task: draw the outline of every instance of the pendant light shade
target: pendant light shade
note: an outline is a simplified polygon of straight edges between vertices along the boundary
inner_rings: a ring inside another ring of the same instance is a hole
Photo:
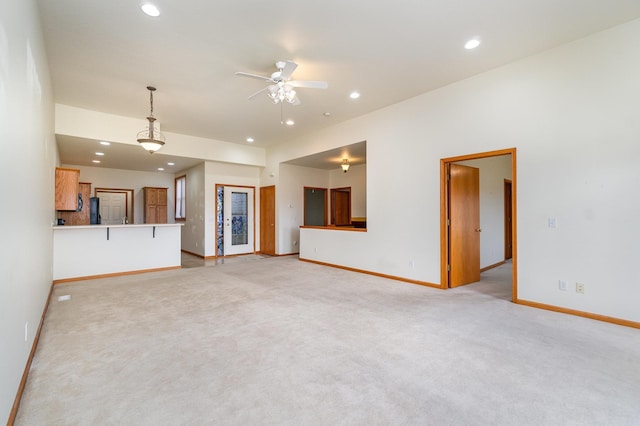
[[[147,128],[137,134],[137,140],[145,150],[152,154],[160,149],[165,143],[165,137],[159,130],[154,129],[154,123],[156,119],[153,116],[153,93],[157,88],[148,85],[147,88],[150,92],[150,114],[147,119],[149,123]]]

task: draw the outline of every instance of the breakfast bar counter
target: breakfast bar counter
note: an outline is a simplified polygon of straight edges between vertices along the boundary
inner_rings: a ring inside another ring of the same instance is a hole
[[[105,225],[53,226],[53,279],[56,283],[124,274],[181,268],[181,224],[141,224]]]

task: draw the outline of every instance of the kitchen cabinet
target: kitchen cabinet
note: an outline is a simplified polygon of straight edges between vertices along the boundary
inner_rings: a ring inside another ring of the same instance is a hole
[[[91,183],[85,183],[81,182],[79,185],[79,195],[81,193],[82,205],[78,211],[71,212],[67,211],[61,211],[59,214],[59,218],[65,220],[65,225],[90,225],[90,207],[91,187]]]
[[[144,223],[167,223],[167,188],[149,187],[143,187],[144,197]]]
[[[79,180],[80,170],[76,169],[60,168],[56,168],[55,175],[55,210],[64,211],[76,211],[78,208]]]

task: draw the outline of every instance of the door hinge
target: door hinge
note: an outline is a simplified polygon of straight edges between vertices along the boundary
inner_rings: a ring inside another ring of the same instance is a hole
[[[450,219],[447,219],[447,226],[450,226]]]
[[[450,265],[447,265],[447,271],[451,272],[449,271],[451,271]]]

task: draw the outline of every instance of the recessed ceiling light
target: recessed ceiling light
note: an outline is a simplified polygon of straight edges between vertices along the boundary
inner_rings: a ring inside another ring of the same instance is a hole
[[[105,146],[109,146],[110,144],[110,142],[105,141],[101,141],[100,144]]]
[[[246,140],[246,142],[251,143],[255,142],[254,141],[254,138],[250,137],[247,137]]]
[[[477,48],[480,44],[480,40],[478,39],[472,39],[468,41],[464,44],[465,49],[469,50]]]
[[[93,163],[101,163],[101,161],[99,160],[92,160]]]
[[[350,93],[349,97],[352,99],[358,99],[360,97],[360,93],[356,91],[354,91]]]
[[[289,126],[291,126],[295,124],[295,122],[291,119],[290,119],[286,121],[286,124]]]
[[[174,166],[176,164],[172,162],[168,162],[167,165],[172,166]]]
[[[96,152],[95,155],[99,156],[103,156],[106,155],[102,152]]]
[[[160,167],[156,170],[160,171],[164,171],[165,169],[161,167]]]
[[[146,3],[141,6],[141,8],[145,14],[152,17],[156,17],[160,15],[160,12],[158,8],[154,5],[150,3]]]

